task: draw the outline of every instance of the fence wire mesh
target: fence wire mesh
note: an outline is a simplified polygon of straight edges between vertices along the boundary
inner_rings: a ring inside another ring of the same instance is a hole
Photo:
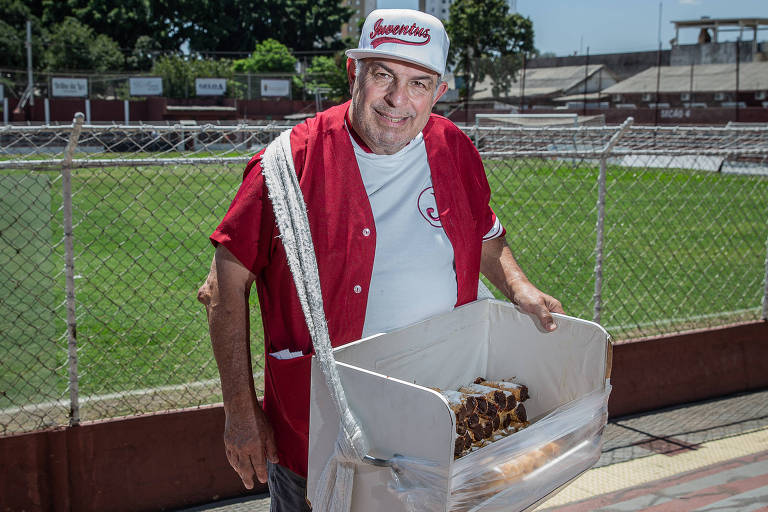
[[[246,161],[288,126],[217,125],[82,126],[71,164],[67,165],[65,151],[74,127],[0,127],[0,326],[0,421],[0,435],[69,423],[215,403],[221,399],[204,310],[194,298],[207,273],[213,250],[207,238],[224,214],[240,182]],[[766,291],[768,227],[768,128],[655,128],[625,126],[564,128],[466,127],[480,149],[493,193],[492,205],[508,231],[508,240],[522,266],[538,286],[561,299],[568,313],[587,319],[598,318],[618,340],[761,319]],[[76,351],[68,351],[66,278],[65,209],[71,206]],[[254,292],[251,328],[256,386],[261,387],[263,341]],[[65,194],[64,177],[71,180],[71,195]]]

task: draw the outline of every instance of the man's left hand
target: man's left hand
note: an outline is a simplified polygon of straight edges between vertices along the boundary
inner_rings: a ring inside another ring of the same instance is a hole
[[[542,292],[529,282],[519,284],[514,291],[512,301],[523,311],[534,315],[538,318],[545,330],[550,332],[555,330],[557,326],[551,313],[557,313],[564,314],[563,308],[560,302],[551,296]]]
[[[481,262],[481,271],[504,295],[525,312],[535,315],[540,321],[544,329],[549,332],[554,331],[557,327],[551,313],[564,313],[561,303],[553,297],[542,292],[529,281],[517,263],[506,241],[505,236],[501,236],[484,242],[482,247]]]

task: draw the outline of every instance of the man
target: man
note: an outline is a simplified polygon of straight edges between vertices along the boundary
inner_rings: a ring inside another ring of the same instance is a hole
[[[504,230],[488,205],[490,192],[480,157],[467,137],[447,119],[431,114],[432,107],[448,87],[443,81],[449,40],[439,19],[411,10],[378,10],[371,13],[363,26],[359,49],[349,50],[347,67],[352,101],[321,113],[291,130],[291,151],[308,212],[331,343],[336,347],[370,334],[392,330],[475,300],[480,271],[511,300],[538,318],[546,330],[556,329],[550,312],[563,312],[559,302],[535,288],[520,270],[504,238]],[[220,372],[226,419],[224,439],[228,458],[248,489],[253,487],[254,477],[269,482],[273,510],[305,510],[309,404],[309,363],[312,347],[263,180],[260,152],[248,163],[240,189],[221,224],[211,236],[216,251],[208,278],[198,297],[206,305],[213,348]],[[248,296],[252,282],[257,286],[265,337],[265,392],[263,408],[259,407],[253,385],[248,338]]]

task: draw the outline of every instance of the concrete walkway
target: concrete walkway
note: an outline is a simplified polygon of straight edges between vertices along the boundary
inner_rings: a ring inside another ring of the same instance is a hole
[[[730,512],[768,512],[768,390],[737,395],[611,420],[605,430],[602,456],[594,468],[585,473],[562,491],[540,506],[536,511],[577,512],[624,512],[637,511],[670,512],[707,511]],[[268,512],[269,496],[261,495],[225,501],[184,509],[184,512],[238,512],[245,511]]]

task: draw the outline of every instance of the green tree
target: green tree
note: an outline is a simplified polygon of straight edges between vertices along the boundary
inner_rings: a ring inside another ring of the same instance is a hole
[[[280,40],[284,41],[290,47],[296,50],[308,50],[319,48],[342,49],[347,43],[338,37],[343,24],[348,22],[354,11],[345,6],[338,0],[287,0],[283,23],[284,36]]]
[[[54,26],[50,32],[48,45],[44,53],[45,65],[47,70],[90,70],[100,72],[123,69],[124,57],[117,43],[106,35],[97,33],[91,28],[68,16],[59,24]]]
[[[143,35],[137,39],[133,49],[130,54],[126,58],[126,68],[133,70],[148,70],[152,67],[154,58],[162,53],[162,49],[159,43],[154,39],[149,36]]]
[[[28,2],[20,0],[0,0],[0,12],[3,16],[0,20],[0,67],[9,68],[26,68],[27,63],[26,52],[26,24],[27,20],[32,22],[33,63],[36,69],[42,67],[40,56],[42,51],[41,26],[38,13],[34,8],[36,2]]]
[[[508,88],[519,67],[520,59],[510,59],[510,56],[517,56],[533,51],[533,26],[531,20],[516,13],[510,14],[506,0],[454,0],[449,9],[449,18],[446,27],[451,43],[450,62],[456,65],[456,72],[466,76],[466,94],[470,99],[478,82],[484,79],[490,70],[495,70],[492,77],[501,81],[493,86],[500,91]]]
[[[294,73],[297,60],[293,55],[288,47],[276,40],[270,38],[256,44],[253,52],[248,58],[244,59],[235,60],[233,64],[233,71],[238,72],[256,73],[277,72],[283,72]]]
[[[517,72],[522,68],[522,56],[517,53],[512,55],[504,55],[482,58],[479,63],[479,68],[485,76],[490,77],[492,85],[492,93],[495,98],[500,98],[509,96],[512,85],[517,79]]]
[[[273,1],[237,0],[218,1],[208,0],[175,0],[184,6],[172,20],[174,32],[181,37],[189,39],[189,46],[193,51],[202,52],[250,51],[259,41],[271,38],[278,40],[295,50],[310,50],[318,48],[330,48],[338,44],[338,37],[342,24],[348,20],[353,11],[342,4],[340,0],[277,0]]]
[[[311,92],[318,88],[329,89],[328,97],[335,101],[342,101],[349,98],[349,87],[346,69],[346,59],[343,54],[338,54],[334,57],[328,56],[318,56],[313,58],[306,71],[305,88]]]
[[[45,27],[51,27],[67,17],[71,17],[90,27],[98,34],[105,34],[115,41],[125,53],[129,53],[136,48],[137,41],[143,36],[151,38],[162,48],[168,50],[177,50],[184,41],[174,36],[172,25],[177,10],[183,12],[183,6],[179,6],[179,0],[123,0],[119,1],[99,0],[37,0],[42,2],[42,20]]]
[[[198,59],[194,58],[190,59],[179,56],[163,56],[155,60],[151,73],[163,78],[163,96],[177,98],[189,98],[195,96],[195,78],[223,78],[228,79],[227,88],[227,96],[237,95],[237,88],[231,79],[233,74],[231,61],[225,60]]]

